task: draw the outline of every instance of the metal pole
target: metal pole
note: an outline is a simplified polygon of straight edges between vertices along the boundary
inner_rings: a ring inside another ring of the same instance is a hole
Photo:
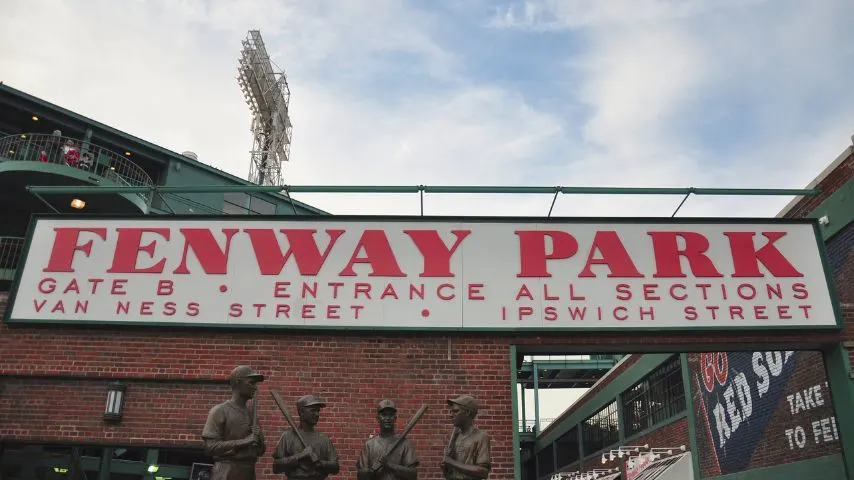
[[[539,405],[539,400],[538,393],[539,395],[538,372],[538,365],[535,360],[533,363],[534,395],[535,425],[535,436],[539,434],[540,430]]]

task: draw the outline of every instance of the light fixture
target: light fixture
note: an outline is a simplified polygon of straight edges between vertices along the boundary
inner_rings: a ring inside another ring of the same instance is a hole
[[[127,151],[125,151],[124,154],[126,156],[131,156],[131,152]]]
[[[21,133],[20,138],[25,139],[27,138],[27,135],[26,134],[22,134]]]
[[[122,419],[123,411],[123,406],[125,397],[126,385],[120,382],[113,382],[108,385],[107,392],[107,398],[105,410],[103,416],[104,420],[109,421],[119,421]]]
[[[71,201],[70,206],[73,208],[78,209],[82,209],[85,207],[86,203],[85,201],[77,198],[75,198]]]
[[[159,471],[159,466],[157,465],[149,465],[147,469],[148,472],[151,473],[155,473]]]
[[[15,154],[15,151],[10,149],[8,153],[11,154]]]
[[[35,115],[33,115],[32,118],[33,121],[39,121],[39,117]]]

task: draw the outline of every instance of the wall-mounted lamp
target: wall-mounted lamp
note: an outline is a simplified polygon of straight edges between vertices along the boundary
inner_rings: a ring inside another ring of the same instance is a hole
[[[115,422],[121,421],[123,413],[123,406],[125,397],[126,385],[120,382],[113,382],[108,385],[107,392],[107,398],[105,410],[103,416],[104,420]]]
[[[86,203],[85,201],[77,198],[74,198],[70,203],[70,207],[77,209],[82,209],[85,207]]]

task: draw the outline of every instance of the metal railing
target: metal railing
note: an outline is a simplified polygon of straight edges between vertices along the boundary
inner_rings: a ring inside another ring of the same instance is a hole
[[[25,238],[17,237],[0,236],[0,281],[9,281],[14,279],[14,275],[19,263],[22,258]]]
[[[138,187],[148,187],[153,185],[153,181],[143,169],[124,156],[89,142],[57,135],[45,134],[19,134],[0,138],[0,159],[18,161],[42,162],[63,165],[97,175],[121,186]]]
[[[536,424],[536,420],[519,420],[518,423],[519,433],[532,433],[537,434]],[[554,422],[555,418],[540,418],[540,431],[544,430],[547,427]]]

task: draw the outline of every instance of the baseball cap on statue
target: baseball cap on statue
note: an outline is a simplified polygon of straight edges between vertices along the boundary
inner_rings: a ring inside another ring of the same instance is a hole
[[[391,400],[386,399],[379,402],[377,409],[377,412],[380,412],[386,409],[391,409],[397,412],[397,408],[395,402]]]
[[[318,397],[314,395],[306,395],[299,398],[296,403],[298,408],[313,406],[317,405],[322,408],[326,407],[326,403],[324,402]]]
[[[447,402],[449,405],[456,404],[465,408],[475,413],[479,412],[478,411],[478,405],[476,400],[473,396],[467,395],[461,395],[454,399],[448,399]]]
[[[233,369],[230,376],[230,380],[232,383],[240,379],[245,378],[255,378],[259,382],[264,381],[264,376],[256,371],[251,367],[246,365],[240,365]]]

